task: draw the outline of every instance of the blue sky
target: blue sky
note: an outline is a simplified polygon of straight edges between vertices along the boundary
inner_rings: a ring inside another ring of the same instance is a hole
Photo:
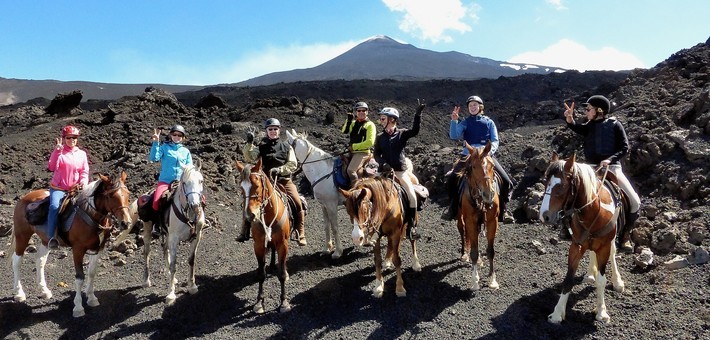
[[[584,70],[615,70],[652,67],[678,51],[706,41],[710,35],[710,4],[705,0],[660,1],[656,0],[495,0],[481,1],[447,0],[287,0],[143,1],[125,0],[119,1],[83,0],[33,1],[3,1],[0,19],[0,78],[75,80],[115,83],[152,83],[206,85],[237,82],[272,72],[313,67],[333,58],[372,36],[384,35],[421,48],[437,51],[455,51],[502,61],[530,63]]]

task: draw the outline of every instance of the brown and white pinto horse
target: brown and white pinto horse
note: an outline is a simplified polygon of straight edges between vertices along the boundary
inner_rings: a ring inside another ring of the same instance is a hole
[[[384,282],[382,274],[383,261],[381,251],[381,237],[386,236],[388,240],[386,259],[392,259],[396,272],[396,294],[401,297],[406,296],[406,290],[403,283],[401,266],[400,247],[401,241],[406,233],[406,226],[404,216],[404,205],[401,194],[392,180],[382,177],[358,179],[352,186],[350,190],[339,189],[340,194],[345,198],[345,206],[353,224],[352,238],[355,245],[360,246],[374,240],[374,256],[376,275],[375,287],[373,289],[373,296],[382,297],[384,289]],[[418,272],[421,268],[416,249],[416,240],[411,240],[413,255],[413,269]]]
[[[241,174],[241,186],[245,194],[244,203],[244,217],[251,226],[251,234],[254,241],[253,247],[258,264],[257,272],[259,283],[257,301],[254,307],[254,311],[259,314],[264,313],[264,302],[263,285],[266,278],[266,258],[268,248],[278,253],[278,277],[281,286],[280,303],[280,312],[290,311],[291,307],[286,295],[285,283],[288,279],[287,266],[288,244],[291,225],[286,199],[286,195],[276,190],[270,179],[262,170],[262,161],[260,157],[254,166],[244,165],[237,160],[236,165]]]
[[[494,242],[498,227],[499,201],[498,191],[499,185],[495,179],[494,163],[490,155],[491,145],[490,140],[484,148],[474,148],[465,142],[465,146],[468,150],[469,154],[464,170],[464,188],[461,194],[461,205],[457,218],[457,227],[461,236],[462,248],[462,261],[472,260],[473,276],[472,290],[480,290],[479,279],[480,254],[479,247],[479,238],[482,224],[485,224],[485,235],[487,239],[487,257],[489,261],[489,287],[495,289],[499,288],[494,267],[494,259],[495,253]]]
[[[615,237],[618,220],[623,205],[615,200],[611,192],[597,176],[593,168],[589,165],[576,162],[575,154],[565,161],[559,159],[555,152],[545,173],[546,188],[540,210],[540,220],[545,223],[556,223],[565,218],[570,218],[569,226],[571,231],[572,239],[568,254],[567,272],[563,282],[560,298],[553,312],[547,317],[550,323],[559,323],[565,319],[567,299],[574,284],[573,279],[581,259],[587,249],[591,250],[586,281],[596,282],[596,319],[608,323],[610,319],[605,306],[604,292],[607,281],[605,274],[608,261],[611,260],[611,280],[615,291],[623,292],[624,284],[619,273],[615,257],[616,251]]]
[[[118,178],[99,175],[99,179],[86,185],[76,198],[75,213],[70,229],[64,233],[60,225],[58,233],[61,246],[71,247],[75,269],[75,292],[73,316],[78,317],[85,315],[82,299],[82,289],[86,286],[87,304],[93,307],[100,305],[94,293],[94,280],[99,259],[98,252],[102,250],[118,223],[123,231],[132,225],[132,218],[129,211],[130,193],[125,184],[126,173],[122,172]],[[48,189],[33,190],[21,198],[14,209],[11,250],[14,279],[14,299],[20,303],[27,298],[20,280],[20,268],[23,255],[33,234],[37,234],[42,241],[38,249],[38,257],[36,263],[37,279],[42,291],[42,298],[50,299],[53,295],[46,283],[44,268],[49,252],[47,245],[49,238],[46,234],[46,228],[28,222],[26,212],[29,204],[43,199],[49,195]],[[88,271],[89,275],[85,282],[85,275],[83,267],[83,258],[88,253],[89,259]]]

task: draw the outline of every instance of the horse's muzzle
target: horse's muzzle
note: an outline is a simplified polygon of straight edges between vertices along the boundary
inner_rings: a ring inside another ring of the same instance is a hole
[[[355,246],[361,246],[365,244],[365,235],[356,223],[355,223],[353,228],[352,235],[352,239]]]

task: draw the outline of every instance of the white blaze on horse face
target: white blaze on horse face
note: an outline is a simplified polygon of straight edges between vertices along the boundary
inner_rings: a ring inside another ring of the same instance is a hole
[[[545,191],[542,203],[541,204],[539,215],[539,219],[543,222],[545,222],[544,216],[549,210],[550,206],[550,199],[552,194],[552,190],[556,185],[561,184],[561,178],[557,177],[551,177],[548,185]]]
[[[361,229],[360,228],[357,219],[353,219],[353,223],[352,238],[354,245],[358,246],[362,246],[363,245],[365,240],[365,236]]]

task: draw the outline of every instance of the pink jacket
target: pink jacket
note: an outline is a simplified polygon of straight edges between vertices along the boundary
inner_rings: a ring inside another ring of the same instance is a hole
[[[70,190],[75,184],[80,183],[84,185],[88,184],[89,176],[89,166],[86,152],[77,147],[71,148],[65,145],[61,150],[54,150],[51,155],[48,164],[48,169],[54,173],[51,182],[51,186],[63,190]]]

